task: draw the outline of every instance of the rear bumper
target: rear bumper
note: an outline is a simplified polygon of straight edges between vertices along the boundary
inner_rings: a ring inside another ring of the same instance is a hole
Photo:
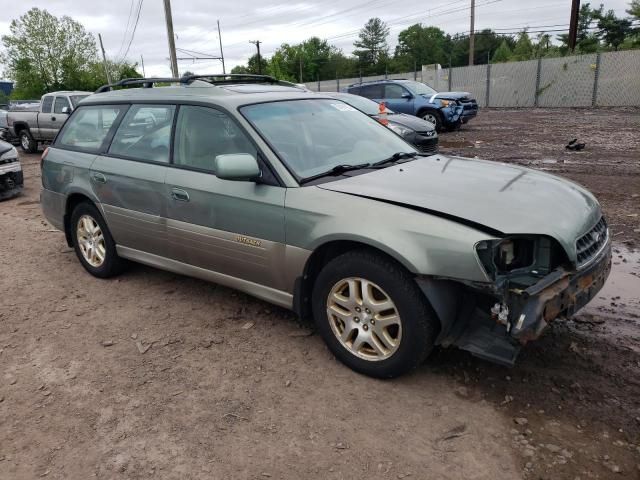
[[[66,202],[66,198],[64,195],[42,188],[40,195],[40,202],[43,213],[48,222],[56,228],[60,230],[64,231],[64,219]]]

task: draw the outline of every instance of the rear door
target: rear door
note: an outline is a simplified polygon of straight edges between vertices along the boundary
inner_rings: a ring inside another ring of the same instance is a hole
[[[212,271],[274,288],[282,289],[284,282],[284,210],[285,188],[268,179],[261,182],[223,180],[216,177],[213,162],[218,154],[246,153],[259,157],[257,149],[242,128],[226,112],[210,107],[181,105],[177,116],[173,154],[173,163],[166,180],[166,200],[168,204],[167,231],[171,258]]]
[[[33,136],[38,140],[50,140],[53,138],[51,134],[52,124],[52,119],[54,96],[52,95],[45,95],[42,99],[42,103],[40,113],[34,116],[37,118],[37,125],[30,125],[30,129]]]
[[[117,244],[124,247],[162,256],[166,256],[166,199],[164,193],[164,182],[168,167],[172,126],[176,107],[172,105],[133,104],[128,110],[119,125],[107,152],[97,157],[92,166],[90,173],[90,180],[94,191],[101,203],[111,232]]]
[[[414,110],[414,99],[412,94],[402,86],[396,83],[388,83],[384,85],[384,97],[386,106],[395,112],[409,114],[413,114]]]
[[[361,86],[359,95],[370,99],[375,101],[379,103],[384,100],[384,84],[378,83],[380,84],[365,85]]]

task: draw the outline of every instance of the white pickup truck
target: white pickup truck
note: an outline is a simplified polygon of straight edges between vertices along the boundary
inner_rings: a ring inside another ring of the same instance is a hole
[[[81,100],[91,94],[91,92],[75,91],[59,91],[46,94],[42,97],[39,111],[8,111],[7,122],[10,133],[20,139],[20,144],[23,150],[28,153],[36,153],[39,143],[48,143],[52,141],[65,122],[69,115]]]

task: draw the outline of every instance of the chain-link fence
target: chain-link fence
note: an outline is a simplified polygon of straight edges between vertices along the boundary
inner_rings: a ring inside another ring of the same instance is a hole
[[[627,50],[618,52],[610,52],[485,65],[444,69],[426,69],[415,72],[310,82],[305,85],[313,91],[345,91],[349,85],[363,81],[372,81],[384,79],[414,79],[425,82],[439,91],[469,91],[477,100],[480,107],[579,107],[612,106],[640,106],[640,50]]]

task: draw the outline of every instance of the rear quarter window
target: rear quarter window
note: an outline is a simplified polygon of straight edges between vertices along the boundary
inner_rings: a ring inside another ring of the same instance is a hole
[[[82,106],[77,109],[65,124],[55,143],[56,147],[97,153],[101,152],[105,144],[107,139],[116,125],[119,119],[127,108],[125,105],[110,105],[106,106]]]

